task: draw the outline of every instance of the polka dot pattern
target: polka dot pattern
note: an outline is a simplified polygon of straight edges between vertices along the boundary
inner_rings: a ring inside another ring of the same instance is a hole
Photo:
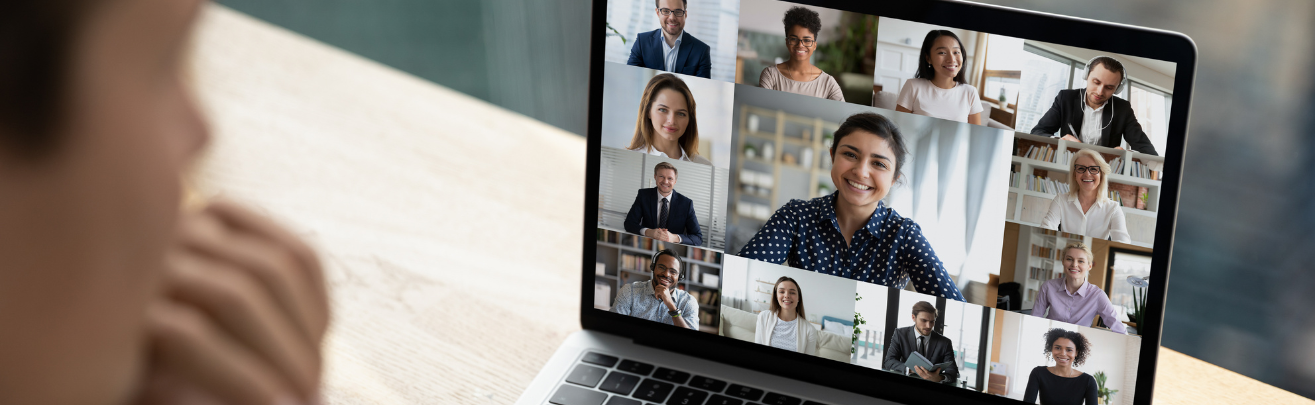
[[[903,217],[881,202],[866,225],[852,236],[851,243],[847,246],[839,226],[834,207],[836,195],[832,194],[810,200],[792,200],[776,211],[767,222],[739,252],[739,256],[895,288],[904,289],[911,281],[917,292],[963,301],[963,296],[921,232],[921,228],[911,219]]]

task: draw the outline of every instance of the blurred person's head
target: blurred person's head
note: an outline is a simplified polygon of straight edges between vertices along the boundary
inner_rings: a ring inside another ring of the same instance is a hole
[[[669,195],[673,190],[677,180],[678,171],[674,166],[666,162],[659,162],[654,169],[654,178],[656,187],[661,195]]]
[[[791,59],[803,62],[808,61],[816,48],[818,35],[821,29],[821,20],[818,13],[807,8],[795,6],[789,9],[784,16],[783,23],[785,30],[787,48]]]
[[[1064,367],[1076,367],[1082,365],[1090,354],[1091,344],[1082,334],[1076,331],[1070,331],[1058,328],[1052,328],[1044,334],[1046,344],[1045,355],[1047,359],[1054,360],[1057,366]]]
[[[0,403],[123,403],[144,372],[144,315],[147,302],[157,294],[163,254],[172,237],[181,199],[180,174],[207,141],[207,130],[186,86],[183,67],[191,28],[204,2],[197,0],[50,0],[10,2],[0,4],[0,263],[0,392]]]
[[[962,42],[953,32],[946,30],[932,30],[926,36],[921,47],[919,57],[919,65],[914,77],[935,81],[941,79],[950,78],[956,83],[966,83],[965,74],[963,68],[963,56],[964,48]]]
[[[1091,60],[1086,79],[1086,103],[1092,108],[1098,108],[1117,92],[1119,86],[1125,77],[1125,71],[1123,65],[1115,59],[1105,56],[1101,56]]]
[[[830,154],[834,163],[831,169],[831,178],[837,189],[837,204],[865,207],[875,205],[885,197],[900,178],[900,172],[907,154],[907,149],[898,127],[886,117],[873,113],[858,113],[847,118],[834,133]]]
[[[666,35],[675,36],[682,34],[688,10],[687,9],[685,0],[656,0],[656,14],[661,24],[661,28]]]
[[[1066,278],[1073,280],[1086,280],[1091,269],[1094,256],[1090,248],[1080,242],[1073,242],[1064,247],[1062,261]]]
[[[1070,188],[1069,193],[1073,196],[1095,193],[1097,202],[1108,198],[1108,179],[1107,175],[1110,171],[1109,166],[1098,152],[1088,149],[1082,149],[1073,155],[1070,161],[1069,182]]]
[[[653,147],[659,143],[676,142],[688,155],[699,156],[699,138],[696,114],[696,104],[692,93],[684,81],[669,72],[653,76],[646,85],[641,101],[634,134],[628,149],[637,150]]]
[[[920,335],[929,336],[935,325],[938,315],[938,311],[931,303],[924,301],[920,301],[915,303],[912,309],[912,317],[914,321],[914,325]]]

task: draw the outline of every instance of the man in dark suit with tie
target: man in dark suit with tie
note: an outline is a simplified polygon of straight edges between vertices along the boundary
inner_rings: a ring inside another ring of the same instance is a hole
[[[635,201],[630,209],[624,222],[624,227],[627,232],[641,234],[649,238],[688,245],[701,246],[703,242],[703,237],[693,206],[692,200],[674,191],[678,171],[674,166],[664,161],[655,166],[654,173],[656,187],[639,190]]]
[[[957,381],[958,375],[957,362],[955,361],[952,343],[950,339],[934,331],[938,312],[933,305],[925,301],[920,301],[913,306],[914,326],[896,329],[891,340],[889,347],[885,352],[883,369],[904,372],[907,368],[904,361],[915,351],[927,358],[933,365],[950,362],[953,366],[948,369],[942,369],[932,372],[916,366],[911,370],[925,380],[954,385]]]
[[[1120,149],[1124,139],[1134,151],[1157,156],[1156,150],[1138,122],[1130,102],[1114,95],[1126,84],[1126,73],[1122,64],[1111,57],[1101,56],[1091,60],[1085,78],[1087,84],[1085,89],[1061,90],[1050,108],[1031,130],[1032,134],[1054,136],[1059,133],[1063,139]]]
[[[634,42],[627,65],[643,67],[710,79],[711,63],[709,46],[683,30],[688,11],[684,0],[656,0],[656,13],[662,25],[658,30],[640,33]]]

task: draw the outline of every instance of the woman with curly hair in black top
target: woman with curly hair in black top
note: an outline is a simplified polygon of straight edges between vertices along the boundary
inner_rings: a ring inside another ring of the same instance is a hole
[[[1023,401],[1030,404],[1040,398],[1041,404],[1048,405],[1097,405],[1097,383],[1093,376],[1073,368],[1084,363],[1090,354],[1091,344],[1081,333],[1057,328],[1053,328],[1045,334],[1046,345],[1045,352],[1047,358],[1055,361],[1055,366],[1039,366],[1033,369],[1029,377]]]

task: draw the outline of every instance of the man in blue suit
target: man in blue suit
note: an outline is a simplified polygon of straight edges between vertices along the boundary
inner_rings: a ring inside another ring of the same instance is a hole
[[[624,227],[627,232],[638,234],[654,239],[687,245],[702,246],[703,242],[701,230],[693,206],[692,200],[674,191],[677,175],[677,169],[669,163],[661,162],[654,169],[655,188],[648,188],[639,190],[635,201],[630,209],[624,222]]]
[[[634,42],[627,64],[633,66],[637,66],[706,78],[710,78],[711,63],[709,46],[691,35],[684,33],[683,29],[687,15],[685,0],[656,0],[656,12],[662,27],[655,31],[640,33]]]

